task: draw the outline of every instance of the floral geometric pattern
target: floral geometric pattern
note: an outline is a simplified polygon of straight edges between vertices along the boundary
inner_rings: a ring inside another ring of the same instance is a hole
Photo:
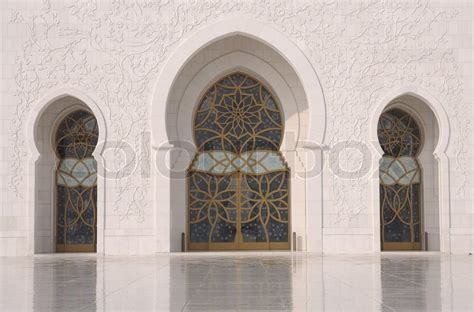
[[[385,155],[388,155],[396,157],[403,156],[416,156],[421,146],[421,131],[415,120],[408,114],[405,111],[395,108],[382,114],[379,121],[378,128],[378,138]]]
[[[244,175],[241,186],[241,197],[240,201],[241,207],[241,231],[244,242],[285,242],[288,238],[289,202],[288,171],[281,171],[262,175]]]
[[[188,170],[188,196],[189,248],[204,249],[220,248],[225,249],[254,249],[253,245],[260,242],[259,248],[264,249],[274,248],[289,249],[289,169],[279,149],[281,142],[283,127],[280,110],[273,96],[263,84],[245,74],[238,72],[226,76],[210,87],[200,102],[194,118],[194,136],[198,151]]]
[[[88,112],[82,110],[78,110],[71,113],[64,118],[57,130],[56,137],[56,149],[59,159],[67,158],[67,157],[80,159],[84,158],[91,157],[97,143],[98,137],[98,133],[97,122],[94,116]]]
[[[221,177],[193,171],[190,175],[189,200],[189,213],[190,237],[192,242],[208,242],[209,240],[215,242],[233,242],[236,236],[237,208],[237,189],[235,180],[235,176],[229,175]]]
[[[197,146],[199,151],[222,150],[229,151],[237,154],[254,150],[267,150],[278,151],[281,143],[283,127],[280,110],[274,98],[265,86],[256,80],[243,73],[234,73],[221,79],[210,88],[201,101],[195,114],[194,127],[194,133]]]
[[[382,249],[421,249],[420,241],[421,225],[420,215],[421,209],[421,185],[422,181],[421,170],[416,157],[421,148],[421,132],[415,120],[405,111],[395,108],[384,112],[380,118],[378,126],[378,135],[379,141],[385,153],[382,158],[379,171],[380,183]]]
[[[56,148],[57,154],[60,159],[56,175],[57,201],[57,251],[95,251],[96,234],[97,196],[97,165],[92,155],[97,143],[98,135],[97,123],[95,117],[87,111],[77,110],[66,116],[59,125],[56,134]]]

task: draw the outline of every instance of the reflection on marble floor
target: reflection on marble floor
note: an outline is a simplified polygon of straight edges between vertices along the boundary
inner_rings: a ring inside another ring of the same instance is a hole
[[[87,255],[39,255],[27,258],[0,258],[0,311],[36,310],[41,311],[61,310],[78,311],[106,310],[111,311],[138,311],[249,310],[342,311],[474,311],[474,256],[451,256],[432,253],[416,253],[369,255],[322,256],[309,254],[273,253],[190,253],[138,257],[123,257]]]

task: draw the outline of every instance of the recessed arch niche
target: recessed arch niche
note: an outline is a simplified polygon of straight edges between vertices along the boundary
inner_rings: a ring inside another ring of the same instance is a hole
[[[155,90],[152,111],[152,120],[157,120],[165,115],[166,125],[152,122],[152,138],[157,157],[158,172],[155,178],[156,201],[158,205],[156,223],[157,251],[178,251],[181,247],[181,233],[186,233],[186,200],[184,194],[186,189],[185,172],[196,151],[192,133],[192,116],[200,98],[210,85],[220,77],[235,71],[244,72],[265,83],[280,101],[285,125],[285,132],[281,151],[292,171],[291,183],[292,188],[299,189],[301,193],[292,197],[292,206],[301,208],[292,212],[293,224],[299,224],[292,229],[297,235],[297,250],[321,251],[321,176],[306,181],[304,174],[295,174],[299,170],[306,173],[307,158],[311,158],[310,165],[316,172],[321,165],[321,158],[319,148],[323,141],[325,116],[324,101],[317,76],[305,57],[297,47],[280,33],[270,28],[262,28],[258,22],[242,17],[217,22],[213,25],[196,31],[170,58],[159,77]],[[306,188],[316,189],[310,194],[306,194]],[[308,206],[310,202],[315,206],[311,211]],[[166,161],[168,168],[160,165]],[[169,187],[169,194],[162,193]],[[167,227],[167,216],[169,216],[169,227]],[[313,153],[309,157],[305,153]]]
[[[245,73],[238,71],[223,76],[208,89],[201,99],[194,113],[193,127],[194,141],[197,151],[188,168],[187,177],[187,192],[188,248],[197,250],[216,249],[289,249],[291,236],[289,170],[280,151],[280,147],[284,130],[283,118],[279,102],[276,98],[262,82]]]
[[[104,178],[103,163],[101,155],[106,135],[105,123],[100,110],[89,97],[76,90],[65,90],[61,89],[53,91],[40,100],[30,113],[30,117],[27,125],[27,137],[30,142],[30,155],[28,169],[28,202],[30,203],[28,211],[28,245],[30,253],[49,253],[59,251],[92,251],[103,252],[104,197]],[[88,179],[83,174],[89,176],[94,195],[89,198],[94,206],[94,236],[88,250],[65,250],[57,247],[58,223],[58,194],[59,185],[65,186],[64,180],[58,180],[61,163],[63,163],[62,175],[66,177],[75,189],[88,181],[78,181],[71,176],[73,167],[77,167],[78,178]],[[59,139],[58,134],[65,134],[64,129],[71,128],[78,136],[79,141],[89,131],[78,131],[84,124],[81,120],[90,125],[94,126],[95,137],[93,146],[84,154],[78,166],[64,166],[66,163],[72,165],[72,159],[68,153],[63,153],[67,142]],[[91,163],[90,168],[84,167],[84,163]],[[62,151],[58,153],[58,144],[62,146]]]
[[[382,145],[383,155],[379,165],[379,174],[380,194],[378,205],[379,212],[380,242],[381,250],[418,250],[439,251],[441,247],[441,210],[440,161],[436,154],[440,144],[440,127],[438,119],[430,106],[422,98],[409,94],[405,94],[395,98],[383,109],[378,122],[378,143]],[[390,226],[398,222],[398,226],[388,230]]]

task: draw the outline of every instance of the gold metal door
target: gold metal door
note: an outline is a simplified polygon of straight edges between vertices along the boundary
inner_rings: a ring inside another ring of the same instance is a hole
[[[289,169],[279,149],[281,144],[283,129],[283,121],[279,104],[268,88],[261,82],[241,72],[236,72],[223,77],[212,85],[202,97],[195,112],[193,129],[197,152],[188,170],[188,250],[251,249],[289,249],[290,226],[289,195]]]
[[[288,184],[288,172],[276,172],[265,175],[248,175],[238,171],[230,176],[214,176],[190,171],[188,180],[189,190],[188,207],[189,211],[188,250],[286,250],[290,248],[290,232]],[[202,180],[207,179],[207,183]]]

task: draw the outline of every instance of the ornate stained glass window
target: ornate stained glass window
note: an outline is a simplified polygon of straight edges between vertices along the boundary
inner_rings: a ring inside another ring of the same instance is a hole
[[[414,118],[401,109],[393,108],[383,113],[378,123],[378,136],[379,142],[384,152],[379,171],[380,187],[381,223],[381,241],[383,250],[421,250],[421,197],[422,173],[417,158],[422,142],[420,129]]]
[[[91,252],[95,251],[96,242],[97,190],[97,177],[96,162],[92,155],[98,140],[98,129],[95,117],[90,113],[84,110],[76,110],[65,117],[58,127],[56,134],[56,152],[59,159],[59,163],[56,172],[56,201],[57,211],[56,234],[57,238],[56,247],[57,252],[72,252],[76,251]]]
[[[226,76],[210,87],[199,102],[194,118],[194,138],[198,150],[188,170],[188,195],[189,249],[289,249],[289,170],[280,150],[283,128],[281,111],[274,96],[261,82],[243,73],[238,72]]]

